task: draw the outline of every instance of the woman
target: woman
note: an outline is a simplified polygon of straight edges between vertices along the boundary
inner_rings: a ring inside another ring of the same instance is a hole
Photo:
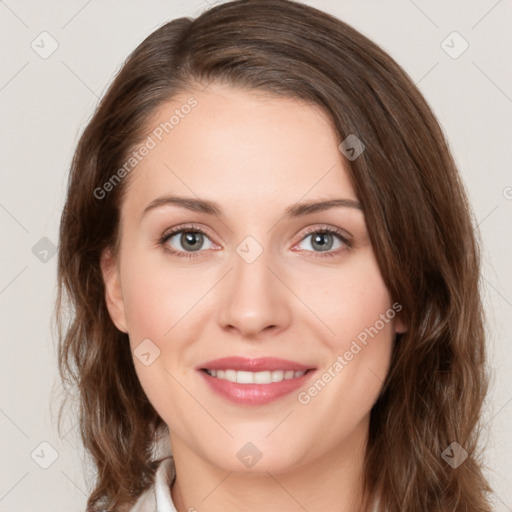
[[[231,1],[211,9],[194,20],[180,18],[157,29],[133,52],[107,92],[81,138],[74,157],[60,233],[58,310],[61,332],[59,359],[63,379],[80,390],[82,439],[97,468],[96,484],[88,500],[88,510],[181,512],[193,510],[490,511],[478,449],[478,425],[486,386],[483,320],[478,286],[479,258],[465,193],[442,132],[430,108],[405,72],[379,47],[338,19],[294,1]],[[66,298],[75,309],[68,325],[62,321]]]

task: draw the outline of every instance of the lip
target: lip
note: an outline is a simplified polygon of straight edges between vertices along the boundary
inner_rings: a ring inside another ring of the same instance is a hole
[[[267,357],[254,359],[239,357],[228,357],[207,362],[200,365],[196,369],[212,390],[225,399],[235,404],[251,406],[271,403],[289,394],[303,386],[315,372],[315,368],[288,360]],[[213,377],[204,371],[205,369],[218,370],[232,369],[239,371],[269,371],[280,370],[307,371],[300,377],[267,384],[243,384]]]
[[[205,369],[220,370],[233,369],[239,371],[254,371],[252,372],[265,371],[283,370],[304,371],[312,369],[314,367],[288,360],[270,357],[255,358],[235,357],[226,357],[206,362],[195,368],[199,370]]]

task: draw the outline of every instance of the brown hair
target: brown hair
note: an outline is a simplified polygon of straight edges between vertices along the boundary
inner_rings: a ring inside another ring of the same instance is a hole
[[[434,114],[407,74],[382,49],[339,19],[310,7],[288,0],[238,0],[213,7],[194,20],[183,18],[167,23],[147,37],[131,54],[106,93],[82,135],[73,159],[61,224],[58,266],[59,290],[56,307],[59,330],[59,367],[64,384],[78,388],[80,433],[97,469],[96,484],[88,500],[88,510],[118,510],[134,502],[152,483],[156,465],[152,453],[156,431],[165,424],[145,396],[135,372],[127,335],[117,330],[108,315],[99,263],[102,250],[117,247],[120,206],[128,176],[100,200],[93,192],[106,183],[147,134],[147,122],[161,104],[195,84],[218,82],[304,100],[322,107],[331,119],[340,141],[355,133],[367,149],[355,160],[344,160],[363,209],[372,244],[383,276],[393,298],[399,302],[408,331],[396,337],[391,366],[380,397],[372,409],[365,465],[365,489],[380,498],[380,511],[490,511],[487,493],[491,491],[482,474],[477,442],[481,407],[487,389],[483,319],[479,287],[479,255],[465,193],[451,154]],[[441,453],[455,441],[470,455],[456,470],[444,460]],[[64,299],[73,306],[69,322],[64,321]]]

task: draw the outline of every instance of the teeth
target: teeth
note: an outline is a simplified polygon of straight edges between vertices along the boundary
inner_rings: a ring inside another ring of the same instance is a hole
[[[250,384],[254,383],[254,376],[253,372],[247,371],[237,371],[236,374],[236,382],[239,383],[246,384]]]
[[[295,371],[291,370],[287,371],[282,370],[272,371],[250,372],[252,371],[238,371],[231,369],[225,370],[205,370],[210,376],[225,380],[242,384],[269,384],[275,382],[279,382],[283,380],[288,380],[302,376],[307,372],[303,371]]]
[[[264,371],[260,372],[257,372],[253,374],[254,383],[257,384],[264,384],[271,383],[272,381],[272,372],[268,371]]]
[[[272,372],[271,376],[272,382],[278,382],[284,379],[284,371],[272,371]]]
[[[236,382],[237,378],[236,373],[236,371],[232,370],[226,370],[224,373],[224,379],[229,381],[232,382]]]

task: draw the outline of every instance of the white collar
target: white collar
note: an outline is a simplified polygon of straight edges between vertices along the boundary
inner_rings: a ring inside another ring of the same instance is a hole
[[[174,466],[172,457],[168,457],[160,462],[159,466],[156,473],[155,482],[156,512],[177,512],[172,500],[170,489],[171,484],[174,474]]]
[[[141,495],[130,512],[177,512],[172,500],[170,489],[170,485],[174,475],[174,464],[171,456],[161,460],[156,472],[153,486]]]

